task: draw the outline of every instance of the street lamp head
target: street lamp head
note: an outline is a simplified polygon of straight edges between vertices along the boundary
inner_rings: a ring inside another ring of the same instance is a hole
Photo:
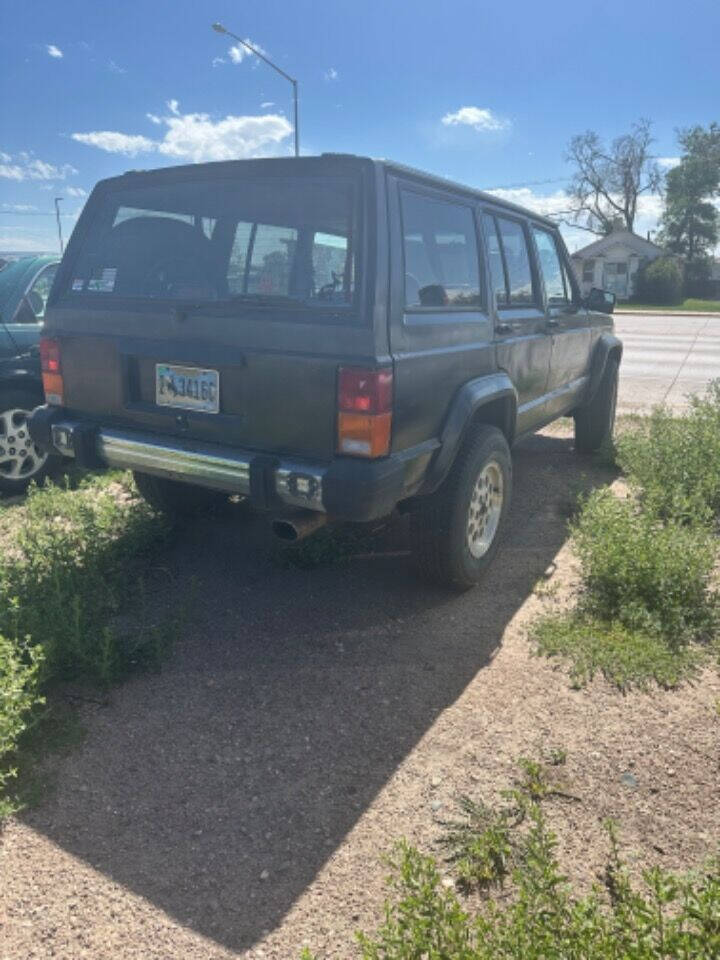
[[[212,24],[212,29],[219,34],[223,34],[228,33],[226,29],[220,22],[216,22]]]

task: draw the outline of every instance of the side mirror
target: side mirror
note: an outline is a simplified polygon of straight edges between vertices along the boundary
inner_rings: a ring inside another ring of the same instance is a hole
[[[592,288],[587,298],[587,308],[592,311],[602,312],[609,314],[613,313],[616,301],[616,296],[614,293],[597,288]]]

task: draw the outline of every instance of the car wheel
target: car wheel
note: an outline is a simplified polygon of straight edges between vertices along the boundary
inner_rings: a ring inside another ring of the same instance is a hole
[[[229,495],[222,492],[186,483],[171,480],[139,472],[133,472],[135,484],[142,498],[155,509],[171,517],[187,517],[218,505],[227,500]]]
[[[463,444],[449,475],[438,490],[423,501],[411,517],[413,552],[419,571],[425,578],[463,591],[477,584],[497,552],[510,502],[512,486],[512,460],[507,442],[501,431],[488,425],[478,425]]]
[[[609,357],[606,363],[602,378],[594,396],[590,402],[576,411],[574,415],[575,429],[575,450],[580,453],[591,453],[600,449],[604,443],[612,439],[616,414],[619,368],[618,360],[614,357]]]
[[[28,420],[32,411],[42,402],[42,398],[24,390],[0,390],[0,491],[10,495],[23,493],[32,481],[40,483],[61,458],[46,453],[32,441],[28,428]]]

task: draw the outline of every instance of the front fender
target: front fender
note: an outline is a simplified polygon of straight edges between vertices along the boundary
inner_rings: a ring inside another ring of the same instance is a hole
[[[507,373],[499,372],[469,381],[460,388],[454,397],[445,420],[440,439],[441,445],[429,464],[422,493],[431,493],[442,483],[449,471],[462,444],[467,428],[481,409],[502,400],[502,414],[492,418],[492,422],[502,430],[511,445],[514,439],[517,404],[517,393]]]
[[[591,402],[595,395],[602,379],[608,359],[612,355],[617,355],[619,363],[622,357],[623,349],[622,341],[612,333],[604,332],[600,337],[594,349],[591,364],[590,379],[585,400],[583,401],[583,405]]]

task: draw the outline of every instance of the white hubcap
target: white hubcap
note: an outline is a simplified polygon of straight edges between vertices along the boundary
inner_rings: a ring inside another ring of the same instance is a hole
[[[0,479],[25,480],[37,474],[46,462],[48,456],[35,445],[30,436],[27,423],[30,411],[19,409],[0,411]]]
[[[470,501],[467,523],[467,545],[472,556],[478,560],[489,550],[497,531],[503,506],[503,473],[498,463],[492,459],[484,466],[477,479]]]

